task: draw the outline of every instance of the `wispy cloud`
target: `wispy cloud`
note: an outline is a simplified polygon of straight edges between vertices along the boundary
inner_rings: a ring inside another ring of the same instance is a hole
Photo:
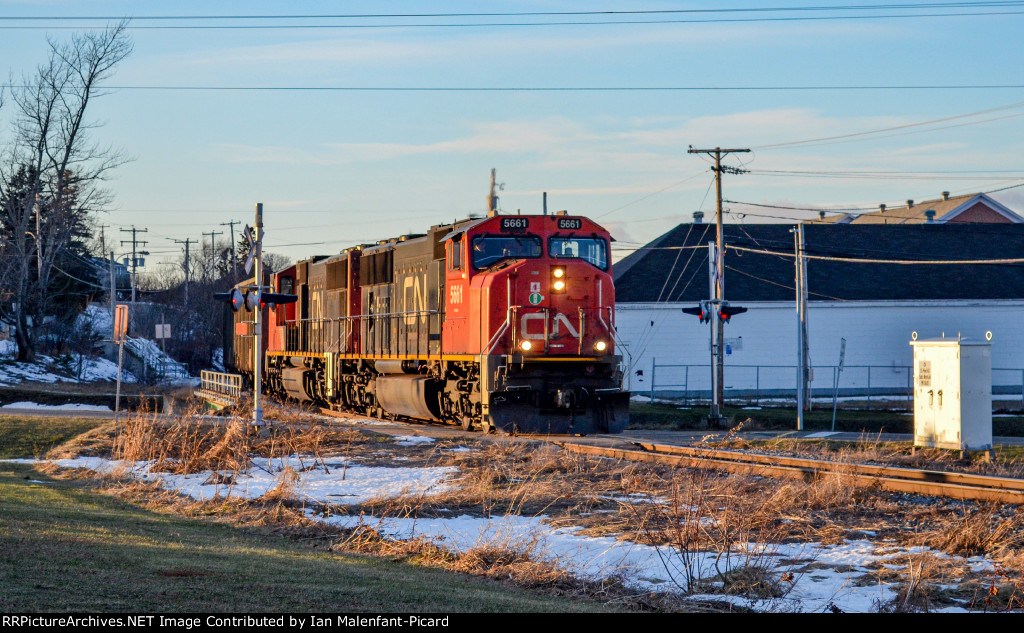
[[[501,121],[472,124],[468,135],[458,138],[427,143],[380,142],[360,143],[324,143],[311,149],[294,147],[221,144],[215,146],[221,159],[236,163],[306,163],[320,165],[336,165],[394,160],[412,156],[485,153],[494,155],[551,152],[563,145],[573,145],[586,140],[587,135],[580,123],[561,117],[550,117],[534,121]]]
[[[313,146],[214,145],[212,158],[224,162],[322,166],[386,164],[403,160],[478,158],[502,167],[505,173],[516,173],[517,185],[502,193],[511,205],[537,197],[542,190],[557,196],[571,197],[599,212],[601,206],[614,209],[624,204],[635,211],[663,206],[663,202],[632,207],[630,198],[642,198],[664,190],[652,203],[665,199],[686,200],[687,209],[697,209],[707,189],[706,164],[685,152],[687,143],[720,145],[754,139],[764,144],[893,126],[911,122],[906,117],[827,116],[808,107],[751,111],[693,118],[663,117],[656,120],[601,116],[581,121],[564,116],[465,123],[463,135],[424,142],[328,142]],[[924,192],[985,187],[986,180],[959,180],[951,182],[940,173],[929,179],[914,177],[905,180],[832,178],[822,174],[773,176],[764,170],[812,171],[891,170],[895,172],[977,169],[999,164],[1000,157],[991,155],[990,148],[957,140],[898,145],[904,139],[886,139],[883,152],[872,142],[845,145],[839,153],[831,147],[810,147],[784,152],[763,151],[741,157],[753,172],[741,177],[729,177],[728,198],[760,202],[804,198],[794,206],[813,206],[813,200],[822,200],[821,206],[863,205],[865,200],[920,196]],[[435,183],[439,193],[451,183]]]
[[[444,64],[461,66],[469,62],[479,64],[481,60],[519,60],[520,64],[546,59],[559,64],[574,60],[584,61],[596,52],[614,51],[621,56],[660,50],[690,56],[704,53],[709,44],[746,48],[769,42],[775,47],[794,48],[811,47],[816,42],[840,38],[855,38],[861,42],[894,36],[892,25],[859,23],[775,23],[771,24],[709,24],[609,25],[582,27],[481,27],[477,29],[406,29],[339,30],[312,40],[308,31],[276,33],[277,42],[254,45],[208,45],[192,52],[153,56],[146,63],[164,68],[193,69],[209,67],[218,71],[251,69],[261,72],[286,68],[304,74],[314,67],[319,71],[327,65],[346,71]]]

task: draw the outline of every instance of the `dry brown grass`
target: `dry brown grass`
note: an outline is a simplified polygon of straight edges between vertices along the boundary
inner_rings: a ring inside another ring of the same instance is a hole
[[[765,441],[751,442],[740,439],[735,439],[715,444],[724,448],[744,449],[818,459],[882,464],[891,466],[960,472],[967,472],[991,475],[1024,478],[1024,453],[1017,447],[1009,447],[997,452],[995,461],[986,461],[980,453],[961,460],[959,451],[931,448],[915,448],[908,442],[890,442],[881,440],[879,435],[863,434],[857,441],[811,440],[783,437]]]
[[[964,505],[960,515],[948,515],[944,525],[927,533],[921,540],[922,544],[953,555],[966,557],[984,555],[998,557],[1004,554],[1016,555],[1024,545],[1024,518],[1019,511],[1007,515],[1005,507],[993,504],[970,506]]]
[[[475,448],[474,452],[446,452],[451,442],[397,448],[391,438],[355,428],[325,426],[305,412],[293,413],[294,419],[261,436],[251,434],[245,423],[189,412],[170,424],[144,413],[127,417],[120,426],[95,429],[53,455],[68,457],[77,452],[112,455],[128,461],[150,461],[174,473],[218,471],[219,483],[230,487],[232,476],[251,467],[251,457],[306,456],[282,472],[277,486],[259,500],[220,499],[197,503],[137,482],[110,482],[111,491],[181,513],[269,528],[295,538],[323,539],[325,548],[366,553],[498,578],[569,595],[601,596],[640,609],[678,609],[672,598],[633,593],[619,583],[586,583],[548,561],[535,558],[528,543],[493,541],[456,555],[423,538],[399,543],[382,537],[370,524],[344,531],[310,519],[294,499],[295,473],[316,463],[326,469],[324,455],[346,455],[363,464],[395,465],[396,454],[409,459],[401,464],[458,466],[455,488],[440,495],[379,499],[357,506],[319,508],[325,512],[380,517],[423,517],[459,514],[547,516],[551,526],[582,526],[581,534],[611,536],[647,544],[673,546],[684,571],[675,582],[686,591],[713,590],[764,599],[780,597],[793,583],[774,571],[773,545],[790,541],[841,542],[862,528],[901,545],[926,545],[954,555],[989,554],[1001,562],[1002,577],[992,580],[991,605],[1020,607],[1020,578],[1024,577],[1024,526],[1018,511],[887,493],[855,482],[841,471],[811,481],[766,479],[750,475],[728,475],[706,468],[683,468],[596,458],[565,451],[549,443],[507,438],[481,442],[462,440]],[[925,610],[972,598],[940,587],[960,579],[956,571],[919,560],[897,570],[877,570],[880,577],[901,587],[898,598],[880,610]],[[858,447],[836,444],[814,448],[778,440],[770,450],[824,456],[845,464],[864,460],[924,465],[951,458],[947,452],[904,454],[902,448],[874,440]],[[975,577],[963,585],[982,599],[988,594]],[[706,569],[686,575],[698,559],[711,561]]]

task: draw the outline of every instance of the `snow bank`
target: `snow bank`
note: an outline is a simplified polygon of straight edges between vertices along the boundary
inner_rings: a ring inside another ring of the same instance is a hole
[[[83,357],[72,353],[63,364],[70,372],[74,372],[81,362],[82,371],[80,380],[72,376],[56,373],[48,369],[59,364],[56,358],[39,354],[35,363],[18,362],[10,358],[16,353],[16,349],[6,356],[0,354],[0,385],[12,385],[24,382],[50,383],[63,382],[73,383],[101,381],[117,381],[117,364],[106,359]],[[123,382],[133,383],[138,381],[129,371],[124,371],[122,378]]]
[[[392,498],[407,495],[432,495],[447,491],[451,487],[444,482],[458,470],[454,467],[427,467],[411,468],[369,467],[347,462],[342,458],[325,458],[323,462],[314,457],[296,455],[285,458],[254,458],[248,472],[234,475],[230,483],[215,483],[228,481],[229,472],[207,472],[185,475],[151,471],[149,462],[123,463],[96,457],[84,457],[54,461],[57,465],[67,468],[86,468],[104,474],[124,469],[140,480],[157,482],[164,488],[176,491],[198,500],[232,496],[254,500],[288,480],[293,497],[311,502],[344,505],[357,504],[380,498]]]
[[[81,411],[98,411],[109,412],[112,410],[107,406],[71,403],[59,405],[48,405],[38,404],[34,402],[22,401],[3,405],[0,409],[29,409],[52,410]]]

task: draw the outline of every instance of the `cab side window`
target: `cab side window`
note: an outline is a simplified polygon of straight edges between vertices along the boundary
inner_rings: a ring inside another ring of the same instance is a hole
[[[463,239],[451,240],[451,255],[449,261],[449,270],[461,270],[463,267]]]

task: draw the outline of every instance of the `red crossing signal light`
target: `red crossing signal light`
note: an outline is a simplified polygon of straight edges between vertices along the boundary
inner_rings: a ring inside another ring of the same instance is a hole
[[[682,312],[689,314],[695,315],[699,317],[701,323],[705,323],[711,320],[710,315],[703,304],[695,308],[682,308]]]
[[[732,316],[743,313],[748,311],[748,309],[744,307],[724,305],[719,307],[718,314],[720,319],[726,323],[730,322]]]

